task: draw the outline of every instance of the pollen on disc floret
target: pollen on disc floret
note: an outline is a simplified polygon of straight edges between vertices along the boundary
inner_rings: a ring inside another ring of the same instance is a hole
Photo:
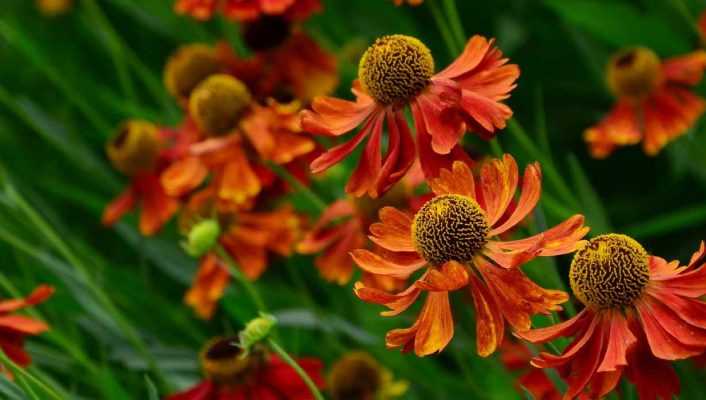
[[[649,280],[648,255],[644,248],[636,241],[628,236],[620,234],[609,234],[598,236],[590,240],[582,249],[578,250],[574,256],[570,269],[570,282],[573,292],[582,303],[588,307],[597,308],[620,308],[630,306],[641,296]]]
[[[215,74],[207,78],[196,87],[191,94],[189,101],[189,110],[198,127],[206,134],[212,136],[226,134],[235,128],[242,114],[251,102],[251,96],[247,87],[239,80],[229,75],[223,74]]]
[[[612,57],[607,68],[607,82],[609,87],[615,96],[622,97],[638,101],[644,99],[658,87],[662,80],[662,72],[661,61],[655,52],[647,48],[642,47],[638,47],[621,51]]]
[[[413,221],[412,230],[413,240],[418,251],[430,264],[437,266],[452,260],[463,263],[471,261],[476,253],[486,244],[489,227],[485,214],[476,201],[469,197],[458,195],[442,195],[429,200],[416,214]]]
[[[398,34],[380,37],[366,50],[359,63],[359,79],[365,91],[380,103],[385,104],[406,103],[424,89],[434,73],[434,61],[430,51],[422,42],[413,37]]]

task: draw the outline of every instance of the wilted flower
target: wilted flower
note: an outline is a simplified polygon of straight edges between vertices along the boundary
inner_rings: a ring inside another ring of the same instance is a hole
[[[573,293],[587,307],[571,319],[554,326],[518,333],[521,338],[534,342],[546,342],[561,337],[575,337],[561,355],[542,353],[532,361],[533,365],[543,368],[556,368],[569,385],[565,398],[573,398],[587,391],[590,398],[601,398],[614,389],[624,373],[636,386],[640,399],[670,399],[679,393],[679,380],[669,361],[700,355],[706,348],[706,303],[698,298],[706,294],[706,251],[703,242],[687,266],[680,266],[678,261],[668,262],[659,257],[649,255],[637,241],[622,234],[608,234],[594,237],[574,255],[569,274]]]
[[[294,399],[301,400],[313,399],[309,390],[294,369],[277,357],[268,353],[263,348],[256,348],[248,354],[244,354],[237,337],[218,337],[208,342],[200,354],[200,358],[205,379],[190,389],[167,397],[167,400],[235,400],[255,399],[288,400]],[[323,366],[318,359],[304,358],[296,361],[320,388],[324,386],[324,380],[321,373]]]
[[[39,285],[31,294],[25,298],[4,300],[0,301],[0,319],[2,319],[2,326],[0,329],[0,348],[12,361],[21,366],[26,366],[31,363],[31,359],[24,348],[25,337],[38,335],[50,329],[45,322],[24,316],[13,314],[17,310],[39,304],[47,300],[54,292],[54,288],[47,285]]]
[[[380,222],[370,226],[370,239],[386,251],[376,253],[366,250],[355,250],[352,255],[357,264],[368,272],[406,279],[420,269],[426,270],[411,286],[402,292],[391,294],[357,283],[354,291],[364,301],[385,305],[391,310],[381,313],[387,316],[398,315],[410,307],[422,293],[427,293],[426,301],[413,327],[388,331],[386,342],[388,347],[402,347],[403,351],[414,350],[417,355],[424,356],[443,350],[453,337],[454,325],[449,299],[449,291],[466,290],[472,295],[475,307],[477,351],[480,356],[489,356],[503,342],[505,321],[517,332],[530,329],[532,315],[539,313],[547,314],[562,309],[559,305],[569,299],[565,292],[540,288],[517,267],[538,256],[552,256],[574,252],[589,229],[583,226],[583,216],[577,215],[546,231],[524,239],[510,241],[498,240],[499,236],[521,222],[536,207],[541,191],[541,173],[538,164],[531,164],[526,168],[522,182],[522,190],[515,209],[508,213],[508,207],[515,194],[519,181],[517,164],[510,155],[484,163],[479,179],[475,180],[467,164],[455,162],[451,171],[442,169],[439,177],[429,182],[435,196],[412,216],[389,206],[380,210]]]
[[[313,111],[302,111],[302,124],[305,130],[319,135],[340,136],[362,125],[360,131],[349,141],[331,149],[314,161],[311,166],[313,173],[321,172],[340,162],[367,138],[367,143],[358,164],[346,187],[346,191],[356,196],[369,195],[374,198],[385,192],[407,172],[418,155],[423,171],[428,178],[435,177],[441,167],[449,168],[453,160],[463,160],[469,158],[458,145],[465,131],[472,130],[485,138],[492,138],[498,129],[503,129],[512,112],[502,101],[508,97],[519,75],[519,68],[508,61],[490,40],[477,35],[470,39],[462,55],[443,71],[435,74],[435,63],[429,49],[418,39],[403,35],[391,35],[378,38],[361,57],[358,72],[358,79],[353,86],[356,102],[327,97],[315,99],[312,105]],[[416,132],[416,146],[403,111],[407,106],[411,106]],[[387,150],[383,156],[383,126],[386,120],[388,127]]]
[[[391,400],[404,395],[410,385],[407,381],[395,381],[391,372],[378,363],[374,358],[367,353],[360,351],[354,351],[346,354],[333,365],[329,378],[329,390],[333,400]]]
[[[593,156],[599,158],[607,157],[619,146],[631,145],[642,142],[644,151],[649,155],[655,155],[670,141],[684,134],[696,121],[703,112],[705,107],[704,100],[691,92],[688,88],[696,85],[701,81],[706,62],[706,51],[701,50],[682,56],[660,61],[659,57],[650,49],[639,47],[621,51],[613,56],[607,67],[607,84],[618,101],[612,111],[596,125],[586,130],[584,137]]]
[[[102,220],[103,224],[110,226],[139,204],[141,208],[139,227],[142,235],[153,235],[167,222],[178,209],[178,202],[166,194],[160,183],[159,175],[167,164],[168,152],[165,148],[164,144],[166,133],[147,121],[131,120],[123,124],[114,138],[107,143],[106,150],[109,158],[115,169],[130,177],[131,183],[127,189],[107,205],[103,213]]]

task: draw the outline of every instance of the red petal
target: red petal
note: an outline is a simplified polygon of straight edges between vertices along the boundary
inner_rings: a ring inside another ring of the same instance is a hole
[[[504,334],[504,321],[494,300],[482,282],[472,274],[470,277],[470,291],[473,298],[476,320],[476,343],[478,356],[486,357],[493,353],[502,342]]]
[[[106,226],[111,226],[121,218],[125,214],[134,208],[136,200],[134,191],[132,186],[123,192],[116,198],[109,203],[104,210],[102,217],[102,223]]]
[[[402,279],[406,279],[413,273],[426,265],[426,261],[417,255],[404,264],[399,264],[386,259],[368,250],[363,249],[359,249],[351,252],[352,259],[364,270],[374,274],[384,275]]]
[[[700,354],[704,350],[701,348],[697,348],[683,344],[669,333],[666,325],[670,322],[664,318],[664,315],[654,310],[652,302],[648,301],[642,301],[635,306],[639,316],[639,319],[652,352],[656,357],[667,360],[674,360],[686,358]]]
[[[597,124],[584,132],[584,139],[588,144],[591,155],[596,158],[604,158],[614,151],[617,146],[623,146],[638,143],[642,138],[642,133],[636,112],[635,107],[627,101],[619,101],[611,112]]]
[[[574,317],[561,323],[548,327],[535,329],[524,332],[516,332],[515,335],[522,339],[526,340],[533,343],[543,343],[554,340],[560,337],[569,337],[584,329],[587,325],[595,316],[593,312],[587,309],[584,309]]]
[[[702,79],[704,70],[706,67],[706,51],[702,50],[697,51],[684,55],[665,60],[662,65],[662,69],[665,79],[671,82],[685,85],[696,86]]]
[[[598,368],[598,372],[602,372],[617,371],[628,364],[627,359],[627,351],[636,344],[637,339],[630,330],[626,319],[620,311],[607,311],[608,315],[605,323],[608,325],[608,332],[606,353]]]
[[[375,114],[371,130],[371,136],[370,136],[356,168],[349,179],[345,189],[347,193],[357,197],[362,196],[367,193],[375,199],[379,194],[377,191],[376,182],[381,179],[382,157],[381,151],[383,130],[384,113]]]

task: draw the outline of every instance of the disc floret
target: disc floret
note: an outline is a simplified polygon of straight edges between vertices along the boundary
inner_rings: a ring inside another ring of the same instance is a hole
[[[418,251],[426,261],[435,266],[441,265],[451,260],[463,263],[470,262],[478,251],[486,244],[489,226],[485,213],[474,199],[466,196],[453,194],[438,196],[428,201],[415,215],[412,227],[412,238]]]
[[[575,295],[583,304],[594,309],[617,308],[623,308],[633,305],[636,300],[640,298],[649,281],[648,255],[644,248],[635,240],[625,235],[619,234],[609,234],[598,236],[592,239],[581,249],[576,252],[570,267],[570,284]]]
[[[198,85],[193,91],[189,100],[189,110],[198,127],[207,135],[214,136],[226,134],[235,128],[242,114],[251,102],[251,96],[247,87],[239,80],[229,75],[223,74],[216,74],[210,76]]]
[[[656,89],[663,80],[660,60],[656,53],[647,48],[639,47],[622,51],[613,56],[607,67],[607,82],[609,87],[615,96],[630,99],[636,101],[644,99]]]

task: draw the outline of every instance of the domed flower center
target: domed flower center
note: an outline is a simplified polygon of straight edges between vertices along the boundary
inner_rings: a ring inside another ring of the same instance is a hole
[[[263,51],[272,49],[280,45],[290,36],[291,24],[284,18],[280,16],[264,16],[252,22],[247,23],[243,25],[242,30],[243,38],[248,48],[253,51]]]
[[[218,73],[222,69],[214,50],[208,46],[200,44],[193,44],[180,47],[168,60],[164,69],[164,82],[167,89],[170,94],[182,102],[186,102],[193,89],[208,76]]]
[[[374,400],[383,383],[382,371],[378,363],[366,353],[358,352],[354,352],[345,356],[333,366],[330,377],[330,390],[333,400]]]
[[[628,98],[637,101],[641,100],[648,96],[662,82],[662,76],[661,63],[659,58],[652,50],[645,48],[636,48],[623,51],[613,56],[607,68],[607,82],[611,90],[615,96]]]
[[[149,170],[153,168],[159,154],[160,146],[157,127],[149,122],[137,120],[131,120],[122,124],[114,138],[109,141],[106,148],[107,154],[115,169],[129,176],[139,172]]]
[[[440,265],[452,260],[463,263],[471,261],[474,255],[485,245],[489,227],[485,214],[476,201],[468,197],[460,195],[442,195],[429,200],[415,215],[412,228],[412,236],[417,249],[424,259],[434,266]]]
[[[198,127],[207,135],[214,136],[226,134],[235,128],[243,112],[251,102],[251,96],[246,86],[239,80],[229,75],[217,74],[208,77],[195,88],[191,94],[189,101],[189,110]]]
[[[575,253],[570,269],[570,284],[575,295],[586,306],[599,309],[606,308],[618,308],[630,306],[640,297],[649,280],[648,255],[644,248],[635,240],[627,236],[619,234],[608,234],[596,237],[590,240],[587,245]]]
[[[415,38],[403,35],[392,35],[379,38],[367,49],[360,60],[359,67],[359,79],[364,90],[380,103],[385,104],[406,103],[425,88],[434,72],[434,61],[430,51],[422,42]]]
[[[253,354],[242,358],[242,350],[238,345],[239,342],[237,337],[217,337],[208,342],[200,353],[200,359],[204,373],[209,378],[219,383],[236,383],[239,377],[245,373],[252,366],[253,360]]]

